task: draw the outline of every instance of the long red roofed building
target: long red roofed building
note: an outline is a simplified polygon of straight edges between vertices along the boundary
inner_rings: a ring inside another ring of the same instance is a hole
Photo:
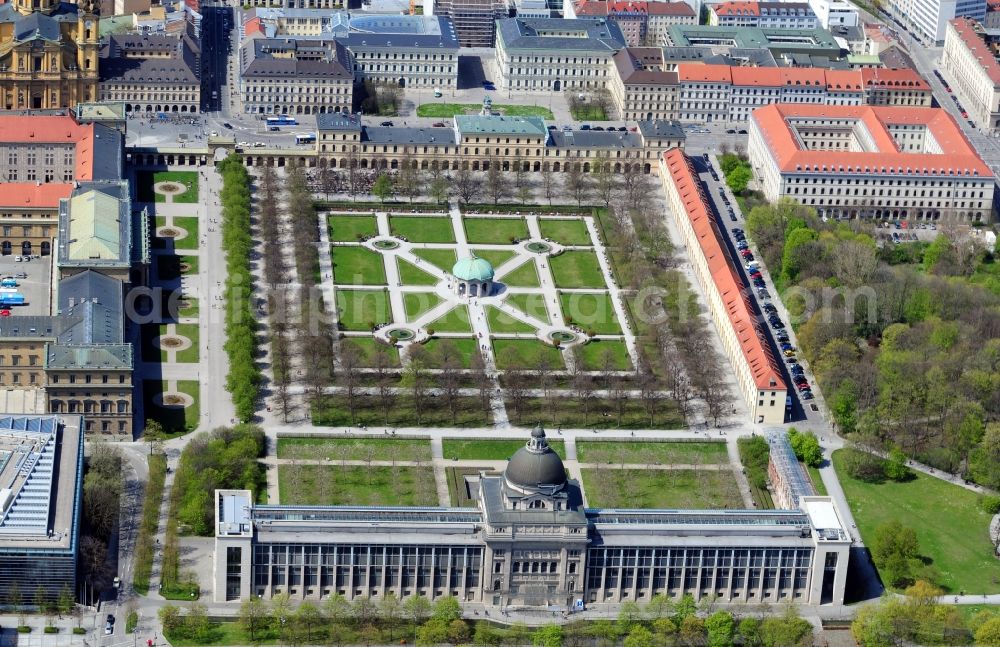
[[[708,302],[709,310],[733,369],[754,424],[780,424],[784,422],[787,388],[774,355],[765,339],[748,297],[748,288],[739,277],[732,258],[727,252],[696,173],[684,151],[676,148],[663,153],[660,174],[669,210],[684,238],[700,284]]]

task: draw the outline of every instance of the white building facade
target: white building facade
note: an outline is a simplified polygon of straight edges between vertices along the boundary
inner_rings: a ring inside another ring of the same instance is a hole
[[[991,222],[995,179],[991,171],[961,133],[959,127],[946,111],[936,108],[917,108],[790,105],[777,104],[754,111],[750,123],[748,152],[753,170],[767,199],[773,201],[786,197],[817,210],[822,215],[835,218],[864,218],[921,221],[946,221],[970,224]]]

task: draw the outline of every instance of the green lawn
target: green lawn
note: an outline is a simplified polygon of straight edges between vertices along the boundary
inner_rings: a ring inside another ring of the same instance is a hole
[[[197,250],[199,246],[199,220],[197,217],[183,216],[177,216],[173,218],[173,225],[184,229],[188,234],[183,238],[174,240],[174,248],[180,250]]]
[[[464,104],[441,102],[443,103],[428,103],[420,104],[417,108],[417,117],[448,118],[464,114],[478,114],[482,108],[482,104]],[[539,116],[545,119],[552,120],[554,116],[550,109],[540,106],[533,106],[502,104],[493,104],[493,109],[507,116]]]
[[[143,383],[144,411],[147,420],[152,419],[157,420],[169,433],[176,433],[193,431],[199,425],[200,411],[199,382],[195,380],[178,380],[177,385],[177,390],[192,397],[194,402],[191,406],[184,408],[178,406],[162,407],[153,403],[153,396],[166,390],[168,382],[145,379]]]
[[[442,440],[443,446],[443,457],[448,460],[456,459],[461,460],[488,460],[492,461],[507,460],[519,449],[525,446],[525,441],[519,440],[490,440],[468,439],[453,439],[447,438]],[[565,459],[565,447],[562,441],[549,440],[549,444],[552,448],[561,458]]]
[[[141,202],[154,202],[161,203],[166,201],[164,195],[153,192],[153,186],[160,182],[173,182],[182,184],[188,187],[184,192],[173,196],[173,203],[196,203],[198,199],[198,188],[199,180],[198,173],[193,171],[138,171],[136,175],[137,189],[137,199]]]
[[[390,365],[396,367],[400,366],[399,353],[397,348],[378,341],[372,337],[348,337],[341,342],[343,346],[349,345],[357,349],[360,355],[362,366],[375,366],[376,348],[384,348],[388,355]]]
[[[595,253],[588,251],[568,251],[550,258],[550,265],[556,286],[563,288],[603,288],[607,286]]]
[[[823,482],[818,468],[809,466],[805,466],[809,476],[818,495],[826,496],[828,493],[825,485]]]
[[[539,226],[542,236],[553,240],[564,245],[592,245],[593,243],[585,222],[580,219],[539,219]]]
[[[339,322],[344,330],[361,331],[370,331],[374,324],[392,321],[392,315],[386,290],[338,290],[335,291]]]
[[[535,332],[536,328],[525,323],[492,306],[486,306],[487,322],[492,333],[531,333]]]
[[[383,467],[320,465],[284,465],[278,467],[279,489],[279,499],[282,504],[316,505],[411,506],[431,506],[439,504],[432,467]]]
[[[411,250],[414,255],[431,264],[447,272],[451,272],[457,260],[456,251],[451,248],[447,249],[433,248],[413,248]]]
[[[580,470],[589,507],[659,509],[744,509],[745,507],[731,471],[687,470],[662,470],[610,469],[586,469]]]
[[[391,216],[390,221],[390,229],[393,234],[415,243],[455,243],[455,235],[451,219],[447,217],[424,216]]]
[[[612,370],[631,370],[632,364],[625,343],[619,340],[596,339],[589,342],[580,348],[579,355],[582,361],[582,369],[591,371],[604,370],[606,361],[610,361],[609,365]]]
[[[532,317],[544,323],[550,323],[549,311],[546,305],[544,296],[540,294],[526,293],[513,293],[507,295],[506,302]]]
[[[460,366],[467,369],[471,367],[471,358],[480,352],[478,339],[462,337],[451,337],[443,338],[433,337],[423,345],[423,356],[427,366],[433,368],[443,368],[439,359],[441,346],[445,344],[451,345],[456,352],[454,354]]]
[[[198,317],[199,311],[198,299],[193,297],[184,296],[178,300],[178,316],[183,317]]]
[[[560,350],[550,345],[534,339],[495,339],[493,342],[498,368],[502,369],[517,368],[525,368],[532,369],[538,366],[542,358],[546,357],[552,370],[562,370],[565,365]]]
[[[405,285],[434,285],[440,282],[441,279],[417,267],[408,261],[401,258],[397,257],[397,266],[401,282]]]
[[[199,324],[175,324],[176,333],[185,337],[191,340],[191,346],[183,350],[177,351],[175,355],[176,361],[180,363],[199,363]]]
[[[498,268],[516,255],[514,251],[491,249],[472,249],[472,251],[477,257],[482,258],[490,262],[494,269]]]
[[[277,458],[282,459],[330,460],[419,461],[431,461],[431,442],[424,440],[369,438],[327,438],[311,436],[309,437],[279,438],[277,442]]]
[[[412,322],[419,318],[422,314],[439,304],[442,300],[437,294],[430,292],[405,292],[403,296],[405,314],[407,322]]]
[[[600,105],[594,104],[584,104],[574,108],[569,109],[574,120],[581,121],[602,121],[608,119],[606,112]]]
[[[510,244],[517,240],[522,240],[528,237],[528,229],[524,218],[464,218],[464,225],[468,242],[475,244]]]
[[[383,258],[381,254],[360,246],[332,246],[331,251],[331,259],[333,270],[334,282],[343,285],[386,285],[386,279]]]
[[[529,259],[524,263],[513,270],[499,277],[498,281],[506,285],[514,287],[539,287],[540,283],[536,264],[533,259]]]
[[[590,329],[598,334],[621,335],[622,331],[615,314],[610,295],[606,293],[572,293],[560,292],[560,302],[565,320],[586,329]]]
[[[724,464],[729,462],[726,442],[668,442],[648,442],[642,441],[634,442],[592,441],[578,440],[577,445],[577,455],[580,462],[592,463],[637,464],[643,465],[656,464],[668,465],[673,464]]]
[[[441,317],[433,321],[426,325],[426,329],[431,329],[437,332],[472,332],[472,328],[468,308],[462,304],[454,308]]]
[[[486,472],[489,474],[499,474],[485,467],[446,467],[445,471],[448,484],[450,502],[453,507],[460,507],[473,508],[478,505],[478,498],[470,495],[471,493],[465,482],[465,476],[479,476],[480,472]]]
[[[460,428],[479,427],[494,424],[488,408],[484,409],[479,398],[475,396],[460,396],[456,402],[456,418],[453,417],[443,398],[430,398],[420,406],[419,411],[415,409],[411,395],[404,393],[393,396],[387,415],[383,413],[380,398],[376,395],[362,395],[357,398],[355,414],[352,418],[346,397],[341,395],[325,396],[314,404],[311,411],[311,421],[313,425],[337,428],[352,425],[415,427],[455,427]]]
[[[182,275],[192,275],[198,273],[199,265],[197,256],[156,255],[157,273],[159,280],[164,281],[168,281],[175,280]],[[187,266],[182,269],[182,264]]]
[[[833,462],[862,538],[867,542],[874,541],[876,527],[894,519],[915,531],[919,541],[921,556],[931,559],[941,578],[935,583],[951,594],[961,590],[973,594],[1000,592],[1000,565],[994,557],[988,534],[990,515],[980,510],[976,504],[977,494],[930,476],[916,473],[914,479],[903,483],[888,481],[877,485],[852,479],[842,466],[843,450],[833,452]]]
[[[367,215],[335,215],[328,216],[327,221],[330,240],[334,242],[357,242],[362,236],[373,236],[377,234],[377,222],[375,216]]]

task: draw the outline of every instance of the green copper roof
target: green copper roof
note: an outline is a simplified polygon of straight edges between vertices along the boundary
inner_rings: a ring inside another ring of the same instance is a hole
[[[70,226],[69,258],[73,260],[92,259],[116,259],[119,255],[120,240],[119,203],[115,198],[99,191],[89,191],[70,198],[70,211],[71,215]]]
[[[473,256],[469,258],[461,259],[453,266],[452,275],[459,280],[471,280],[488,281],[493,279],[494,273],[492,265],[484,259]]]

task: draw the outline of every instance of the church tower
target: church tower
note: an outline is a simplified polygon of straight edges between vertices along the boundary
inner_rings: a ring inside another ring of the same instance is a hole
[[[0,109],[12,110],[68,108],[81,102],[94,101],[98,98],[99,31],[98,26],[98,6],[96,0],[83,0],[79,5],[57,0],[14,0],[0,6]]]

